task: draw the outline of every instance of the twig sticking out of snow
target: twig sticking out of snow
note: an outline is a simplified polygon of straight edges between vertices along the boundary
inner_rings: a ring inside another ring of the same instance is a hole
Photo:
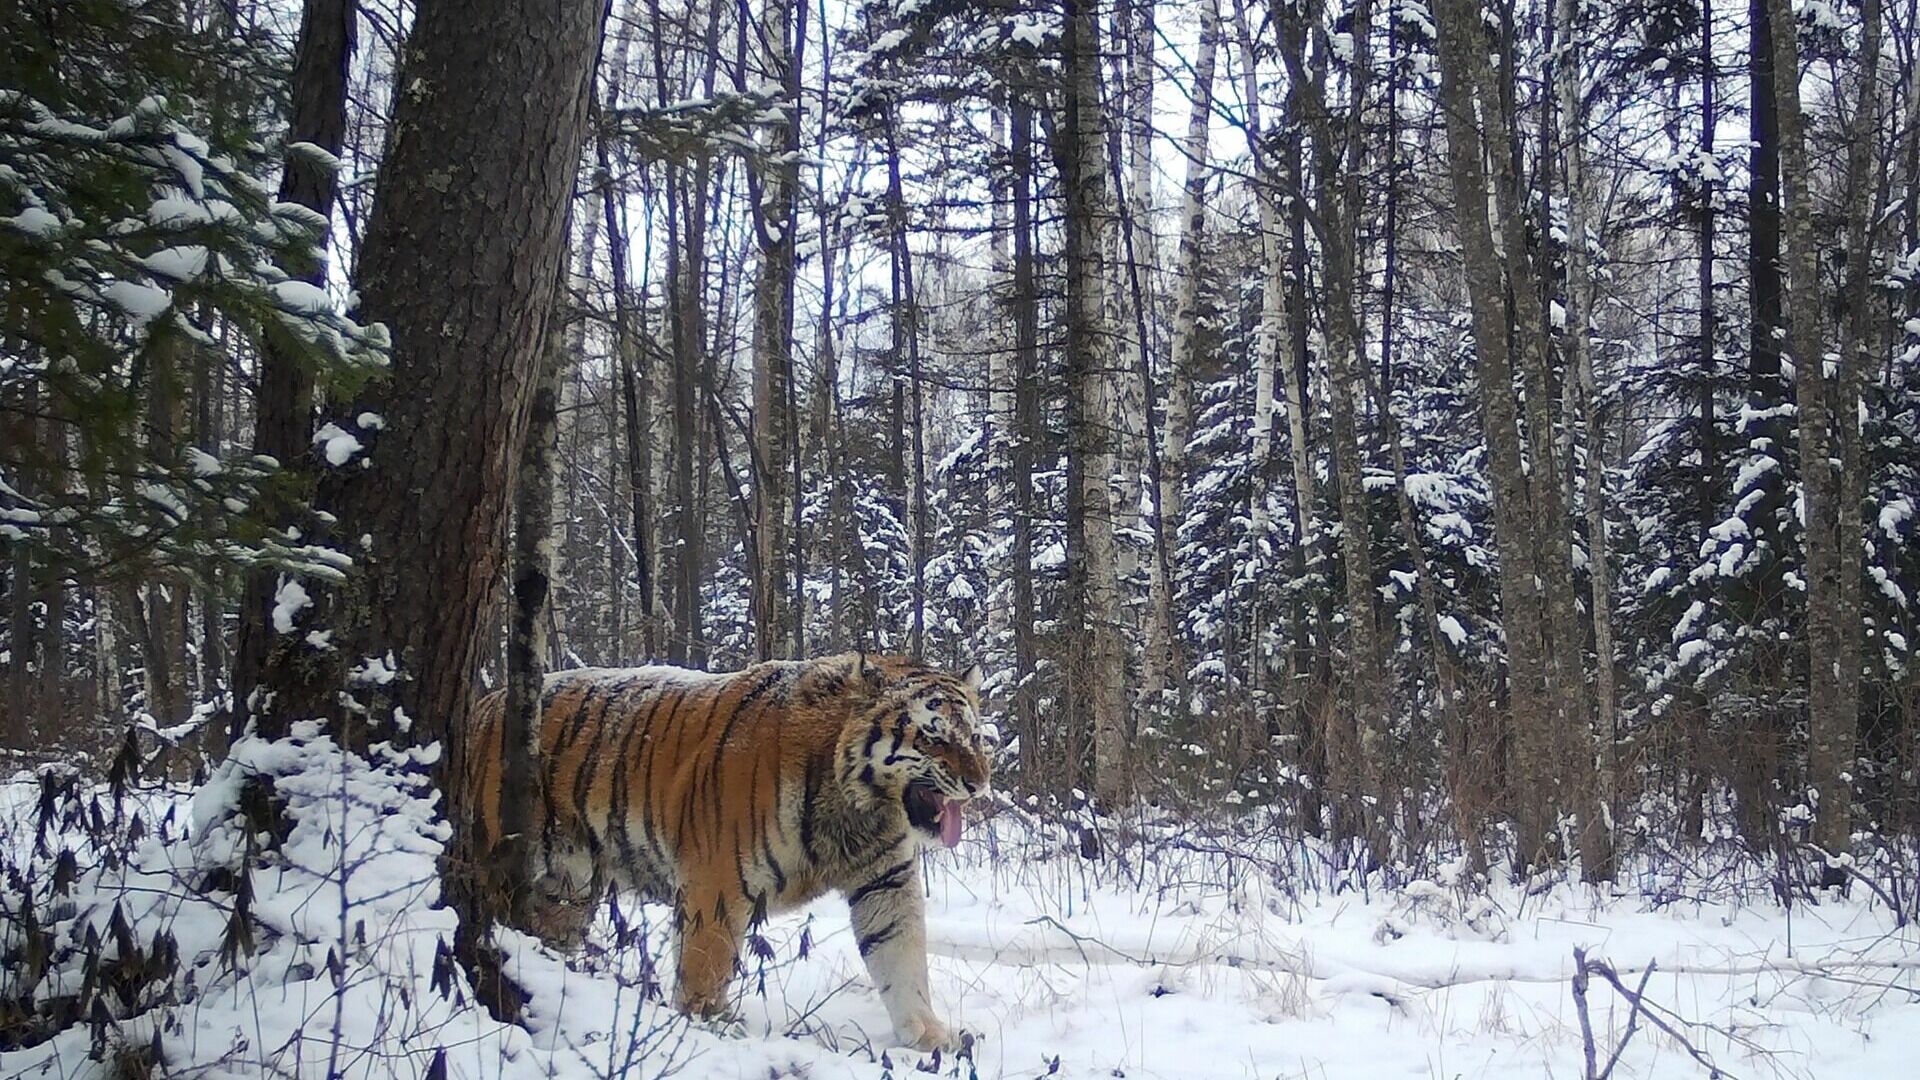
[[[1596,1051],[1587,1003],[1590,969],[1584,948],[1575,948],[1576,969],[1572,982],[1572,990],[1581,1027],[1587,1080],[1609,1080],[1618,1061],[1635,1034],[1644,999],[1644,991],[1654,972],[1655,963],[1650,961],[1645,968],[1635,992],[1627,996],[1632,1005],[1625,1031],[1611,1052],[1604,1067],[1596,1071]]]
[[[1648,963],[1637,990],[1629,990],[1607,962],[1589,959],[1584,948],[1574,950],[1576,965],[1573,990],[1581,1024],[1588,1080],[1607,1080],[1634,1032],[1637,1019],[1642,1016],[1676,1041],[1714,1078],[1727,1077],[1732,1080],[1732,1075],[1717,1065],[1708,1054],[1693,1044],[1677,1026],[1658,1015],[1658,1007],[1646,1001],[1644,991],[1655,965]],[[1632,1005],[1627,1028],[1620,1042],[1611,1053],[1604,1069],[1595,1072],[1595,1051],[1586,1002],[1588,975],[1599,975]],[[1730,1040],[1739,1038],[1734,1032],[1721,1030]]]

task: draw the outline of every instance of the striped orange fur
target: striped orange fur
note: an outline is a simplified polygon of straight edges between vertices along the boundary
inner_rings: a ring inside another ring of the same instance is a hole
[[[929,992],[918,854],[923,844],[958,842],[963,805],[987,787],[990,766],[979,720],[979,668],[958,676],[902,658],[848,654],[815,660],[766,662],[732,674],[709,674],[668,667],[571,670],[548,676],[541,704],[540,800],[533,868],[540,925],[531,928],[556,943],[577,942],[609,883],[674,905],[681,949],[675,1004],[703,1015],[721,1011],[746,930],[764,917],[838,890],[849,902],[857,943],[901,1041],[922,1048],[952,1045],[952,1031],[934,1015]],[[465,775],[467,803],[482,837],[497,836],[503,693],[493,693],[476,706]]]

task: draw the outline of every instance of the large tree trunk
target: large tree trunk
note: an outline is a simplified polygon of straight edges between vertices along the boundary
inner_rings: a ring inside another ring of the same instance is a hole
[[[373,737],[360,724],[394,725],[416,744],[441,743],[440,780],[455,799],[467,752],[464,738],[479,660],[491,649],[515,470],[548,350],[549,317],[566,254],[567,218],[586,128],[587,104],[603,5],[579,1],[538,9],[499,0],[418,4],[391,133],[358,270],[364,317],[385,323],[392,337],[391,377],[371,387],[334,423],[360,444],[344,456],[335,442],[319,488],[320,505],[340,522],[336,542],[355,564],[344,590],[311,580],[321,602],[276,641],[261,685],[274,692],[272,707],[257,723],[262,734],[276,735],[303,717],[327,720],[349,746]],[[456,946],[484,999],[510,1014],[518,1000],[483,943],[493,906],[457,802],[445,890],[462,923]],[[381,687],[349,681],[346,667],[383,655],[394,657],[400,676]],[[365,714],[341,715],[342,689],[357,696]],[[319,648],[308,630],[316,621],[334,636]],[[523,867],[511,867],[506,891],[524,888]]]
[[[331,442],[318,502],[340,524],[331,538],[353,569],[344,583],[318,578],[302,583],[317,598],[274,643],[260,686],[274,695],[255,723],[262,736],[280,736],[295,720],[321,719],[349,746],[396,729],[415,744],[444,746],[438,770],[442,788],[457,800],[467,751],[464,738],[479,660],[491,649],[517,459],[540,381],[557,278],[565,267],[567,215],[585,132],[590,76],[603,7],[579,1],[540,9],[496,0],[461,3],[427,0],[417,6],[387,152],[359,266],[364,318],[385,323],[392,337],[392,371],[334,421],[342,436]],[[454,947],[472,971],[482,998],[510,1014],[518,1001],[484,943],[491,908],[463,808],[455,802],[445,889],[462,922]],[[380,656],[392,656],[400,676],[384,684],[351,678],[348,668]],[[359,709],[342,710],[348,694]]]
[[[356,0],[305,0],[291,86],[292,112],[287,143],[309,143],[337,157],[345,144],[348,68],[355,46]],[[313,427],[313,380],[290,345],[270,335],[263,350],[255,402],[254,453],[269,456],[302,477],[301,489],[311,489],[305,473]],[[277,582],[272,570],[249,573],[244,585],[232,678],[233,702],[229,736],[237,739],[255,710],[254,692],[275,639],[268,621]],[[277,198],[302,206],[330,219],[339,187],[335,171],[308,154],[289,154]],[[325,282],[324,236],[316,238],[318,257],[304,267],[290,267],[300,279],[317,286]]]
[[[1486,69],[1482,24],[1476,0],[1442,0],[1435,12],[1439,39],[1442,109],[1446,120],[1449,172],[1471,316],[1482,421],[1487,447],[1500,575],[1501,614],[1508,652],[1509,729],[1513,746],[1510,801],[1516,824],[1516,871],[1535,864],[1547,854],[1556,815],[1550,796],[1552,711],[1547,682],[1546,618],[1527,474],[1524,468],[1509,337],[1506,280],[1488,214],[1488,178],[1483,164],[1484,144],[1498,137],[1491,131],[1484,141],[1476,121],[1475,68]],[[1487,113],[1498,113],[1498,97],[1481,103]],[[1530,289],[1531,283],[1519,282],[1515,291]],[[1550,487],[1554,477],[1536,473]]]
[[[1524,395],[1530,475],[1528,486],[1537,568],[1544,582],[1572,582],[1570,546],[1572,535],[1557,457],[1549,329],[1541,289],[1546,279],[1529,250],[1525,209],[1532,197],[1520,174],[1509,107],[1500,104],[1512,80],[1498,78],[1483,54],[1475,53],[1466,69],[1479,87],[1487,155],[1493,167],[1513,338]],[[1553,721],[1546,746],[1549,768],[1542,776],[1550,802],[1558,812],[1579,815],[1583,873],[1591,880],[1610,877],[1612,856],[1604,821],[1592,805],[1593,763],[1589,743],[1590,710],[1584,671],[1583,634],[1572,589],[1540,586],[1545,610],[1545,672]]]
[[[1066,11],[1064,52],[1065,107],[1055,144],[1066,203],[1067,340],[1069,469],[1068,565],[1075,604],[1067,625],[1076,638],[1067,694],[1081,718],[1074,726],[1092,739],[1094,797],[1108,811],[1124,805],[1131,797],[1124,694],[1124,655],[1119,626],[1119,593],[1114,532],[1111,373],[1118,369],[1108,303],[1110,275],[1103,258],[1114,216],[1107,180],[1106,142],[1100,95],[1097,0],[1069,0]]]
[[[361,600],[342,613],[334,648],[316,652],[300,632],[279,636],[269,672],[279,696],[271,715],[281,725],[302,717],[333,718],[338,680],[300,678],[343,661],[392,650],[405,676],[391,685],[417,742],[460,739],[504,557],[507,499],[540,365],[555,279],[565,254],[565,220],[585,128],[587,86],[599,24],[600,5],[575,1],[543,12],[496,0],[459,4],[429,0],[418,7],[402,80],[417,91],[400,95],[359,269],[363,317],[386,323],[393,341],[391,377],[369,389],[337,423],[369,448],[322,477],[321,504],[342,522],[342,543],[357,563]],[[476,82],[466,76],[484,68],[490,77]]]

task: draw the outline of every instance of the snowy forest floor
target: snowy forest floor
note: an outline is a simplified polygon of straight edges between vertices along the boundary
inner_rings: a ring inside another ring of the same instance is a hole
[[[507,1028],[434,985],[435,950],[452,925],[437,899],[430,797],[316,738],[255,759],[293,799],[299,821],[278,871],[253,874],[251,951],[230,968],[221,957],[234,903],[204,886],[206,869],[234,857],[217,810],[232,777],[218,773],[201,793],[149,790],[126,804],[145,819],[122,858],[106,858],[81,823],[98,791],[79,788],[34,854],[42,787],[27,775],[0,786],[0,854],[19,875],[0,892],[9,936],[19,924],[22,889],[55,942],[38,998],[68,993],[85,980],[88,927],[99,954],[169,935],[173,998],[115,1005],[110,1023],[78,1022],[29,1046],[0,1040],[0,1076],[112,1076],[113,1047],[150,1048],[156,1076],[425,1076],[439,1047],[449,1076],[905,1077],[924,1070],[947,1076],[1190,1078],[1599,1076],[1624,1040],[1614,1077],[1911,1077],[1920,1058],[1920,933],[1865,894],[1782,908],[1758,867],[1725,864],[1712,873],[1630,873],[1607,895],[1568,881],[1465,890],[1441,873],[1384,890],[1336,889],[1317,845],[1165,829],[1086,861],[1075,830],[1006,812],[972,825],[960,848],[926,858],[934,995],[949,1018],[976,1036],[969,1061],[887,1049],[887,1019],[862,970],[843,903],[835,897],[769,922],[751,944],[731,1026],[689,1025],[658,1001],[674,970],[663,907],[628,902],[602,919],[586,952],[564,959],[510,935],[510,966],[533,991],[525,1028]],[[1576,948],[1609,965],[1643,1006],[1596,974],[1578,1002]],[[0,1000],[23,995],[17,941],[6,941]],[[77,853],[78,875],[48,874],[63,846]]]

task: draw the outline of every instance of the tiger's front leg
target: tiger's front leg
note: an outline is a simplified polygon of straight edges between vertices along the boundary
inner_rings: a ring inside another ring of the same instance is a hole
[[[676,906],[680,948],[675,1004],[682,1012],[711,1017],[724,1013],[728,989],[747,926],[749,911],[746,900],[735,890],[694,887],[683,892]]]
[[[885,863],[866,882],[847,892],[856,943],[888,1013],[895,1033],[902,1043],[924,1050],[957,1048],[954,1032],[934,1014],[930,993],[926,947],[924,906],[917,853],[903,852],[899,862]]]

